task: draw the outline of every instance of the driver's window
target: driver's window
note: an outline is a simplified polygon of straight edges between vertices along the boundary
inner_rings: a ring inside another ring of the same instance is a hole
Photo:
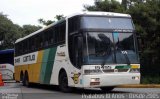
[[[75,36],[71,36],[69,42],[70,42],[69,45],[69,49],[70,57],[72,64],[78,68],[80,68],[81,64],[82,54],[82,45],[81,47],[82,42],[79,42],[80,38],[79,40],[80,36],[74,35]]]

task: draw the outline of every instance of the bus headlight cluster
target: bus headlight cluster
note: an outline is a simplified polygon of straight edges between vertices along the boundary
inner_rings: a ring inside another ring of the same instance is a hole
[[[91,82],[100,82],[100,78],[91,78]]]
[[[90,84],[91,86],[94,85],[100,85],[100,78],[91,78]]]
[[[131,68],[130,71],[130,73],[140,73],[140,69],[138,68]]]
[[[85,75],[90,74],[95,74],[102,73],[102,71],[98,69],[97,70],[93,69],[89,70],[84,70],[84,74],[87,74]]]

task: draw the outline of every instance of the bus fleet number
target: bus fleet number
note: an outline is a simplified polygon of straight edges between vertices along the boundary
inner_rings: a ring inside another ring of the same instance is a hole
[[[111,69],[111,66],[106,66],[102,65],[104,66],[95,66],[96,71],[97,70],[104,69]]]

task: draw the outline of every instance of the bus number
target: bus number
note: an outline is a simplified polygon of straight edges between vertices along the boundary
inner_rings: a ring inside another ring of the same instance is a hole
[[[111,66],[106,66],[102,65],[101,68],[104,69],[111,69]]]
[[[95,66],[96,71],[97,70],[100,70],[100,66]]]

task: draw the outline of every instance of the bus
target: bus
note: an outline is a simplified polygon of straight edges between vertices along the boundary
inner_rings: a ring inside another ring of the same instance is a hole
[[[60,89],[64,92],[70,92],[72,88],[99,88],[103,91],[110,91],[115,87],[119,85],[128,84],[140,84],[140,66],[135,29],[131,16],[127,14],[108,12],[79,12],[81,13],[76,13],[37,31],[29,35],[19,39],[15,43],[15,56],[14,60],[15,66],[15,81],[22,81],[24,86],[28,86],[33,83],[52,85],[58,85]]]
[[[1,50],[0,53],[0,72],[2,75],[2,79],[5,80],[13,80],[14,78],[14,49],[8,49],[4,50]]]

